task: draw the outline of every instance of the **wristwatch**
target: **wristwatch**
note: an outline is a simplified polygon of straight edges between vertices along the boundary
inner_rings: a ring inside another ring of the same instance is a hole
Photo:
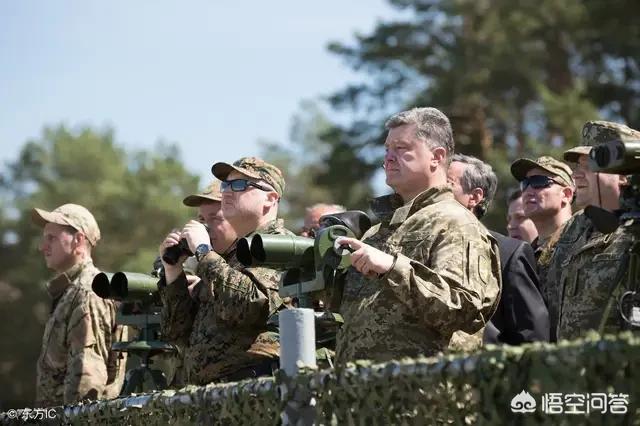
[[[196,247],[194,254],[198,262],[200,262],[202,258],[212,250],[211,246],[207,244],[201,244]]]

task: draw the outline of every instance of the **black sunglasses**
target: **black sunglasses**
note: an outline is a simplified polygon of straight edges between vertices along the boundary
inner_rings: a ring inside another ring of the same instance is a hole
[[[248,189],[249,185],[250,186],[254,187],[263,191],[269,192],[273,190],[254,182],[252,182],[246,179],[236,179],[232,180],[226,180],[221,182],[221,192],[223,192],[230,188],[232,192],[242,192]]]
[[[520,182],[520,188],[522,192],[529,186],[535,189],[541,189],[546,188],[550,186],[554,183],[559,184],[554,179],[547,176],[541,175],[533,175],[525,178]]]

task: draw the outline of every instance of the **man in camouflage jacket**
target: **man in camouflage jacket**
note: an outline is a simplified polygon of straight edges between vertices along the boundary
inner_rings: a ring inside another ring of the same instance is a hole
[[[164,304],[162,327],[164,337],[171,341],[186,341],[184,364],[187,382],[191,384],[204,384],[214,381],[230,381],[270,374],[272,362],[278,358],[279,343],[277,334],[267,329],[267,320],[284,305],[278,294],[278,285],[281,273],[272,269],[260,267],[244,267],[236,258],[235,243],[221,255],[215,252],[210,245],[210,237],[203,225],[191,220],[180,233],[172,232],[160,246],[161,255],[168,246],[176,245],[181,238],[185,238],[199,261],[195,272],[202,280],[190,296],[187,287],[187,282],[180,262],[176,265],[164,264],[166,281],[159,283]],[[222,182],[222,209],[224,217],[232,226],[240,238],[254,233],[291,234],[277,217],[278,204],[284,190],[285,182],[280,170],[258,158],[245,157],[232,164],[216,163],[211,170]]]
[[[574,193],[574,183],[572,179],[572,169],[566,164],[547,155],[534,160],[525,158],[517,159],[511,166],[511,173],[520,183],[525,215],[535,223],[539,236],[531,243],[536,257],[540,291],[547,305],[550,327],[550,341],[556,341],[555,331],[558,319],[558,307],[555,295],[557,291],[556,282],[546,282],[552,257],[556,249],[559,237],[572,214],[571,205]]]
[[[92,264],[91,251],[100,238],[100,230],[92,214],[84,207],[73,204],[65,204],[50,212],[34,208],[32,215],[33,220],[44,228],[41,249],[48,267],[59,274],[48,283],[47,289],[52,299],[51,313],[46,325],[37,366],[36,406],[53,406],[73,403],[83,399],[109,399],[119,395],[124,379],[125,355],[111,351],[111,345],[116,341],[126,340],[126,328],[115,324],[116,306],[113,301],[100,298],[91,289],[92,280],[100,271]]]
[[[613,233],[604,234],[597,229],[591,219],[582,210],[575,214],[565,227],[560,237],[552,261],[547,280],[557,282],[555,297],[559,308],[557,330],[558,339],[573,339],[584,335],[587,330],[595,330],[602,333],[620,331],[621,320],[617,307],[618,299],[624,290],[629,258],[628,251],[631,247],[633,235],[639,232],[638,225],[623,222]],[[588,168],[588,154],[594,145],[615,140],[629,141],[640,140],[640,132],[621,124],[603,121],[589,121],[583,126],[582,137],[583,144],[564,152],[564,159],[575,164],[573,176],[577,186],[577,200],[582,206],[591,205],[613,212],[620,208],[619,196],[622,188],[627,182],[626,176],[593,172]]]
[[[480,346],[483,328],[496,308],[500,292],[500,268],[497,244],[477,218],[456,201],[447,183],[447,168],[453,153],[453,138],[448,118],[435,108],[417,108],[394,115],[386,124],[389,131],[386,141],[385,170],[387,183],[397,193],[373,200],[372,209],[381,222],[366,233],[361,241],[349,238],[339,239],[339,244],[352,247],[352,267],[347,275],[341,309],[345,322],[338,335],[336,360],[340,363],[361,359],[383,361],[409,356],[432,355],[453,347],[454,335],[463,336],[454,340],[456,349],[475,349]]]

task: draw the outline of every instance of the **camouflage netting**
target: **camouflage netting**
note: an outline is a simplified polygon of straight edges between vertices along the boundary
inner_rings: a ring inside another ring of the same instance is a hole
[[[504,348],[490,347],[476,353],[453,355],[436,358],[410,359],[382,364],[361,362],[333,370],[308,371],[291,380],[283,376],[233,383],[186,388],[67,407],[58,409],[58,422],[76,424],[158,425],[163,424],[280,424],[284,417],[290,422],[315,420],[318,424],[434,424],[441,423],[470,424],[640,424],[640,407],[636,401],[640,392],[640,337],[628,334],[600,339],[595,336],[571,342],[562,342],[557,345],[539,344]],[[552,414],[543,413],[539,407],[534,413],[512,413],[510,406],[512,398],[524,390],[529,392],[539,404],[544,393],[621,393],[629,395],[628,415],[592,413],[588,415]]]

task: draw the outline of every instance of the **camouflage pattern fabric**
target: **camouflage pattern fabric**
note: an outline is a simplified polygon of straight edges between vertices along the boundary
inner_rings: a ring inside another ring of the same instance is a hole
[[[200,192],[195,194],[191,194],[183,199],[183,204],[190,207],[198,207],[204,203],[215,202],[221,202],[221,195],[220,188],[221,182],[215,178],[209,185]]]
[[[459,331],[471,335],[480,333],[495,310],[500,292],[501,278],[497,243],[475,216],[459,204],[448,187],[436,187],[419,194],[410,204],[400,206],[402,202],[396,194],[375,199],[372,208],[382,222],[368,231],[362,239],[369,245],[396,256],[395,264],[389,272],[377,279],[368,279],[352,268],[347,274],[341,309],[345,322],[337,337],[336,362],[341,363],[358,359],[382,361],[409,356],[432,355],[450,348],[454,334]],[[470,336],[466,342],[456,339],[456,349],[475,349],[481,345],[481,339]]]
[[[48,290],[53,299],[52,311],[45,328],[40,356],[37,365],[36,406],[51,406],[71,403],[84,399],[96,399],[113,398],[119,395],[124,379],[126,355],[109,350],[115,341],[127,340],[126,327],[115,325],[116,306],[114,302],[100,298],[91,289],[92,280],[99,272],[90,260],[73,267],[48,283]]]
[[[184,348],[184,365],[187,382],[191,384],[204,384],[221,379],[242,369],[279,357],[279,339],[276,333],[267,331],[266,322],[284,303],[277,293],[281,272],[266,268],[257,267],[245,268],[237,259],[234,245],[223,257],[211,251],[202,259],[197,268],[197,273],[202,279],[194,291],[193,298],[189,295],[184,274],[175,282],[168,285],[161,281],[160,285],[163,302],[162,319],[162,337]],[[294,235],[284,228],[281,220],[276,220],[259,229],[255,233]]]
[[[638,425],[640,409],[636,395],[640,392],[640,337],[629,332],[615,336],[589,336],[584,339],[555,345],[536,342],[516,347],[502,346],[476,352],[428,358],[407,359],[379,364],[363,361],[341,368],[302,372],[291,380],[283,375],[231,383],[189,386],[179,390],[166,390],[147,394],[58,408],[56,423],[79,425],[83,424],[136,425],[270,425],[295,424],[340,425],[431,425],[444,424],[467,425]],[[568,414],[570,407],[562,399],[570,394],[586,395],[583,406],[578,399],[566,399],[580,409],[590,406],[588,393],[598,393],[606,399],[599,410],[593,408],[589,414]],[[513,412],[513,399],[524,391],[535,401],[533,412]],[[552,394],[559,395],[564,414],[544,412],[543,398]],[[25,425],[22,419],[7,420],[7,415],[0,414],[0,424]],[[615,401],[618,413],[609,411]]]
[[[582,336],[589,330],[596,330],[603,332],[620,332],[621,319],[617,307],[617,300],[626,283],[628,251],[632,244],[634,235],[640,235],[640,227],[631,223],[623,224],[612,234],[601,234],[588,220],[588,225],[571,247],[560,264],[559,309],[559,318],[557,330],[558,339],[571,339]],[[602,321],[605,328],[598,330]]]
[[[284,177],[279,168],[256,157],[244,157],[231,164],[221,162],[215,163],[212,167],[212,172],[217,179],[225,180],[231,171],[234,170],[248,177],[264,181],[270,184],[281,197],[284,193],[285,185]]]
[[[581,237],[591,225],[590,221],[581,209],[573,215],[563,226],[558,234],[555,235],[556,243],[551,251],[549,246],[545,252],[541,247],[540,253],[544,252],[544,255],[542,264],[538,263],[538,272],[545,275],[539,275],[540,283],[540,289],[548,309],[550,321],[550,333],[551,341],[557,341],[557,329],[560,305],[560,283],[562,271],[562,266],[570,252]]]
[[[95,246],[101,237],[100,229],[94,217],[88,209],[80,205],[74,204],[65,204],[50,212],[37,208],[33,208],[31,216],[33,222],[43,227],[48,223],[54,223],[60,225],[70,226],[84,234],[93,247]]]
[[[540,242],[539,238],[533,242],[538,242],[535,246],[534,251],[537,261],[537,265],[539,280],[539,289],[547,306],[549,315],[550,331],[550,341],[556,341],[555,331],[557,326],[559,303],[557,295],[558,293],[558,281],[549,280],[549,275],[554,257],[565,228],[571,219],[561,225],[545,242]]]
[[[534,168],[538,168],[546,171],[555,176],[559,179],[561,185],[573,187],[574,183],[572,177],[572,171],[569,165],[550,156],[543,156],[534,160],[526,158],[520,158],[513,162],[510,169],[512,174],[519,182],[523,180],[528,172]]]

